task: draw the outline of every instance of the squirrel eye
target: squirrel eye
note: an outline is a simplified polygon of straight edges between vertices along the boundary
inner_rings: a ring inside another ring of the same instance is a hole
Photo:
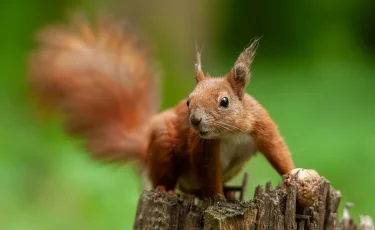
[[[186,103],[187,105],[189,108],[190,101],[188,99]]]
[[[220,106],[223,107],[227,108],[229,104],[229,99],[226,97],[222,97],[224,98],[221,98],[220,102]]]

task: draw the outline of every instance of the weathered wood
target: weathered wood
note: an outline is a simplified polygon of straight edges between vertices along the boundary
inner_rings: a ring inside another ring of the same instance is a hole
[[[204,212],[204,229],[218,229],[222,230],[229,229],[251,229],[255,230],[256,219],[258,210],[256,203],[252,202],[241,203],[239,202],[232,203],[221,201],[212,206],[208,207]]]
[[[235,196],[235,192],[240,192],[239,199],[241,201],[243,201],[247,185],[248,175],[249,174],[245,173],[242,181],[242,185],[240,186],[224,186],[223,190],[224,192],[225,197],[230,201],[234,201],[236,199]]]
[[[244,177],[242,183],[240,194],[240,196],[239,200],[242,201],[244,200],[244,198],[247,186],[248,174],[246,173],[245,172]]]
[[[182,195],[176,196],[163,191],[155,190],[150,191],[144,191],[141,196],[138,206],[134,229],[183,229],[187,215],[192,208],[194,204],[194,197],[186,195]]]
[[[327,195],[330,187],[330,183],[327,180],[323,179],[323,181],[321,185],[319,195],[318,202],[316,203],[318,207],[317,208],[319,215],[318,229],[320,230],[324,230],[325,224],[326,211],[326,207]]]
[[[262,186],[258,185],[255,190],[254,195],[254,199],[255,199],[262,194],[264,189],[263,188]]]
[[[295,183],[292,183],[288,186],[287,191],[287,197],[285,215],[285,229],[292,230],[296,229],[297,227],[295,219],[296,207],[296,187]]]
[[[350,217],[344,220],[338,221],[338,208],[341,197],[340,192],[334,190],[331,186],[328,180],[323,178],[320,186],[319,195],[314,204],[310,207],[304,207],[297,202],[297,188],[294,182],[287,185],[278,186],[273,191],[271,183],[267,183],[265,187],[259,186],[255,189],[254,199],[246,202],[236,200],[229,202],[219,196],[211,199],[200,200],[190,195],[174,195],[164,191],[157,190],[147,191],[143,192],[139,200],[134,229],[138,230],[145,229],[157,229],[161,230],[170,229],[176,229],[211,230],[216,229],[223,230],[236,229],[265,230],[278,229],[293,230],[319,230],[323,229],[332,230],[352,230],[356,229],[367,230],[374,230],[371,217],[366,216],[361,218],[361,226],[359,229]],[[240,189],[238,191],[244,191]]]
[[[304,230],[305,225],[305,221],[304,220],[300,220],[298,224],[298,230]]]
[[[360,225],[359,229],[362,230],[374,230],[374,224],[372,218],[369,216],[360,216]]]

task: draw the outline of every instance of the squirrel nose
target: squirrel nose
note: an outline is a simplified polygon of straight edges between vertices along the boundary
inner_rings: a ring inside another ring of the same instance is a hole
[[[199,125],[202,119],[203,118],[191,117],[190,120],[192,124],[196,126]]]

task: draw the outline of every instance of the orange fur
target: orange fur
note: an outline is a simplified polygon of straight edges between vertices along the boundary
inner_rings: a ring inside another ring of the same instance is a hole
[[[51,26],[41,31],[38,37],[39,49],[33,52],[30,59],[30,69],[28,79],[33,92],[42,103],[65,115],[65,126],[68,133],[83,139],[88,150],[98,157],[108,160],[126,160],[130,158],[144,158],[147,145],[143,142],[147,136],[147,122],[158,110],[157,76],[157,72],[145,52],[137,47],[135,39],[132,35],[125,32],[121,24],[102,18],[94,29],[82,18],[76,18],[70,26]]]
[[[158,105],[156,79],[156,71],[145,52],[137,47],[133,38],[116,23],[106,20],[100,22],[96,29],[83,20],[75,21],[70,27],[51,27],[44,30],[39,38],[40,48],[34,52],[31,58],[29,81],[34,93],[45,103],[65,116],[65,126],[69,134],[80,138],[85,142],[89,152],[100,158],[119,161],[135,158],[141,159],[147,171],[153,186],[171,192],[178,186],[182,191],[205,197],[223,194],[223,184],[237,174],[256,149],[262,152],[277,171],[282,175],[294,168],[289,151],[275,124],[266,111],[254,98],[244,92],[250,78],[250,65],[254,58],[258,40],[254,41],[250,46],[241,53],[233,68],[225,78],[205,77],[201,68],[200,56],[197,52],[196,79],[197,85],[190,95],[175,106],[157,115]]]

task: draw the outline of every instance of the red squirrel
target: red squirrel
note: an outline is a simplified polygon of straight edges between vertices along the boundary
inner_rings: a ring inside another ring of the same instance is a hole
[[[140,47],[133,36],[120,24],[110,19],[102,19],[93,27],[84,19],[80,17],[67,26],[49,26],[39,33],[39,47],[31,54],[28,78],[32,91],[41,103],[61,113],[65,119],[65,130],[69,135],[79,138],[94,157],[110,161],[125,162],[131,159],[139,159],[153,186],[173,191],[178,187],[182,192],[194,194],[200,197],[209,197],[223,193],[223,185],[236,175],[254,154],[258,151],[262,153],[281,176],[294,168],[294,164],[287,146],[279,132],[277,126],[268,113],[254,98],[244,91],[250,79],[250,66],[254,59],[259,40],[254,40],[239,56],[229,73],[222,77],[218,78],[205,75],[202,71],[200,53],[197,51],[196,76],[196,86],[187,98],[180,101],[177,105],[158,114],[158,72],[146,51]]]

